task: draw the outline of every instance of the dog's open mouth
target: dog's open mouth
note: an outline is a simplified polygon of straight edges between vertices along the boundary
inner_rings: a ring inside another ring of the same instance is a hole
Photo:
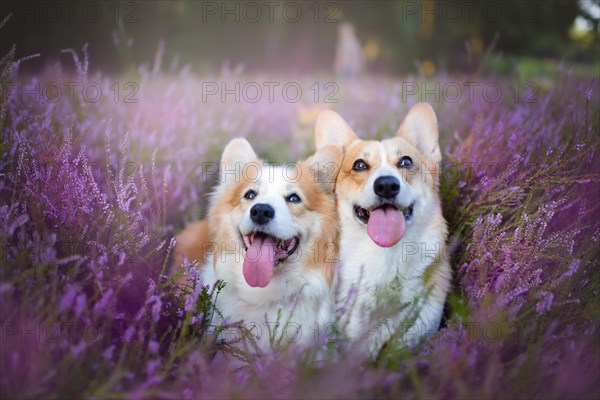
[[[404,216],[405,220],[408,221],[412,219],[413,214],[414,202],[406,208],[401,208],[394,205],[388,204],[376,208],[390,207],[394,209],[401,211]],[[367,224],[370,216],[371,211],[363,208],[357,205],[354,206],[354,211],[357,218],[364,223]]]
[[[261,242],[268,241],[269,245],[275,244],[276,250],[275,255],[277,256],[276,265],[285,260],[295,252],[299,243],[299,238],[295,237],[285,240],[280,239],[262,232],[254,232],[248,235],[242,235],[245,250],[248,251],[249,247],[258,241]]]
[[[300,240],[297,236],[286,240],[280,239],[262,232],[254,232],[247,235],[242,235],[243,242],[246,250],[244,261],[243,270],[244,277],[247,283],[253,287],[263,287],[267,286],[271,279],[276,266],[290,257],[297,250]]]
[[[357,219],[366,224],[368,233],[372,240],[378,245],[382,247],[391,247],[400,241],[404,234],[406,226],[406,221],[412,220],[414,207],[414,202],[407,207],[403,208],[390,204],[385,204],[368,210],[357,205],[354,206],[354,212]]]

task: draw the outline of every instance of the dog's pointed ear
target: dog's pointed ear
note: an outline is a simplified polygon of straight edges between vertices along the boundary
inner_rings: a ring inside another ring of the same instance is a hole
[[[404,138],[414,145],[427,157],[434,163],[439,163],[441,160],[441,153],[439,145],[439,138],[437,118],[433,109],[429,104],[422,102],[416,104],[411,108],[401,124],[397,132],[397,136]]]
[[[220,172],[220,183],[232,183],[241,176],[242,171],[245,165],[252,162],[258,163],[259,159],[248,141],[243,138],[237,138],[230,141],[226,146],[221,157]]]
[[[332,145],[345,146],[357,139],[357,136],[341,116],[337,113],[331,110],[324,110],[318,115],[315,128],[315,140],[317,151],[327,145]]]
[[[310,170],[315,181],[319,183],[327,193],[332,194],[334,193],[335,185],[341,166],[343,159],[344,151],[342,146],[336,145],[326,145],[321,148],[313,155],[303,162],[308,168]]]

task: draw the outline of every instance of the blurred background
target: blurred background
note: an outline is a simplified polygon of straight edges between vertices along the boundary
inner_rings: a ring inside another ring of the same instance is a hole
[[[37,73],[51,60],[71,57],[60,52],[66,48],[79,49],[89,42],[90,72],[100,70],[105,73],[122,73],[144,63],[152,64],[158,52],[168,62],[180,66],[188,64],[193,71],[201,74],[219,69],[225,64],[243,65],[246,71],[297,73],[301,74],[328,73],[333,69],[341,24],[350,23],[354,28],[354,37],[360,46],[366,72],[400,75],[418,72],[430,76],[440,70],[465,72],[478,67],[483,57],[487,67],[498,73],[510,73],[517,60],[522,68],[552,69],[555,63],[565,61],[576,64],[575,73],[597,74],[599,52],[598,45],[599,2],[594,0],[438,1],[433,0],[393,1],[214,1],[173,0],[169,1],[99,1],[65,2],[4,1],[0,5],[1,17],[12,16],[2,29],[1,54],[5,54],[15,44],[18,58],[40,53],[41,57],[29,61],[21,67],[24,72]]]
[[[600,157],[599,2],[591,0],[224,1],[90,0],[46,1],[0,0],[0,371],[0,398],[259,398],[300,397],[475,398],[600,399],[600,264]],[[328,107],[340,113],[360,137],[379,139],[393,136],[412,104],[426,100],[436,111],[444,160],[439,189],[448,226],[454,281],[446,309],[446,328],[413,350],[388,345],[375,361],[352,357],[352,345],[337,342],[330,351],[289,352],[249,364],[238,384],[208,361],[226,345],[213,344],[214,328],[207,319],[214,311],[201,284],[190,291],[164,282],[173,236],[189,222],[205,217],[223,146],[234,137],[245,137],[265,161],[286,163],[315,153],[314,128],[318,113]],[[278,84],[272,101],[265,84]]]

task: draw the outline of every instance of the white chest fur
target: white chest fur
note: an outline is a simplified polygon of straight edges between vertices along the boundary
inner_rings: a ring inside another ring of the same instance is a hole
[[[427,226],[421,231],[408,228],[406,234],[400,242],[389,248],[378,247],[369,237],[364,229],[356,229],[356,224],[348,219],[353,216],[342,216],[342,232],[340,252],[340,267],[338,274],[336,288],[336,307],[341,315],[340,321],[347,337],[352,340],[363,340],[371,351],[375,351],[394,334],[408,344],[415,344],[423,335],[437,331],[442,314],[445,296],[449,286],[450,270],[443,253],[444,247],[443,237],[436,226]],[[424,278],[425,272],[431,266],[435,267],[432,278],[433,287],[426,286]]]
[[[203,278],[204,284],[214,285],[218,280],[228,282],[217,298],[216,306],[223,318],[215,313],[212,323],[217,326],[223,323],[230,324],[242,321],[242,326],[251,330],[254,338],[263,350],[269,347],[271,341],[279,342],[284,345],[289,344],[309,345],[319,340],[318,336],[333,319],[333,294],[321,270],[308,270],[296,264],[285,265],[285,270],[278,271],[266,288],[255,288],[248,286],[241,273],[242,266],[233,259],[226,258],[217,262],[217,267],[213,268],[213,254],[207,256],[207,263],[203,268]],[[221,335],[231,340],[233,335],[240,334],[239,330],[231,328]]]

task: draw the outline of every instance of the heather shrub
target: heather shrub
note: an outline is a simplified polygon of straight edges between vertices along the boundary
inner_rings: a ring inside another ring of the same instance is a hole
[[[444,156],[441,183],[444,211],[451,233],[449,249],[455,277],[442,328],[412,350],[392,343],[374,360],[355,354],[352,344],[336,337],[323,344],[322,332],[315,332],[315,349],[302,350],[291,346],[259,357],[218,341],[209,320],[220,288],[205,287],[199,279],[180,286],[167,272],[175,234],[188,221],[202,217],[213,179],[205,167],[218,161],[223,145],[234,136],[248,137],[270,161],[290,161],[312,152],[312,126],[318,109],[333,105],[363,137],[381,138],[392,134],[416,98],[402,100],[402,82],[390,78],[341,84],[337,104],[292,103],[282,100],[251,103],[201,99],[201,85],[212,82],[250,82],[262,78],[225,67],[215,76],[196,76],[185,68],[168,72],[144,66],[116,82],[136,103],[113,98],[115,79],[100,75],[88,76],[86,49],[72,52],[76,72],[74,76],[54,65],[45,77],[21,78],[12,53],[2,59],[0,223],[0,320],[2,327],[0,354],[2,398],[55,397],[170,397],[312,397],[593,398],[600,394],[598,330],[600,321],[598,260],[600,231],[598,134],[600,113],[598,81],[572,77],[566,69],[558,70],[551,88],[537,94],[536,102],[468,100],[432,102],[439,119]],[[72,81],[96,83],[106,95],[93,103],[80,96],[54,100],[26,95],[19,89],[50,81],[61,84]],[[242,361],[239,373],[228,375],[227,358]],[[434,82],[451,82],[454,78],[441,74]],[[307,88],[315,81],[304,77],[300,85]],[[17,79],[16,90],[5,83]],[[495,77],[478,77],[483,82]]]

